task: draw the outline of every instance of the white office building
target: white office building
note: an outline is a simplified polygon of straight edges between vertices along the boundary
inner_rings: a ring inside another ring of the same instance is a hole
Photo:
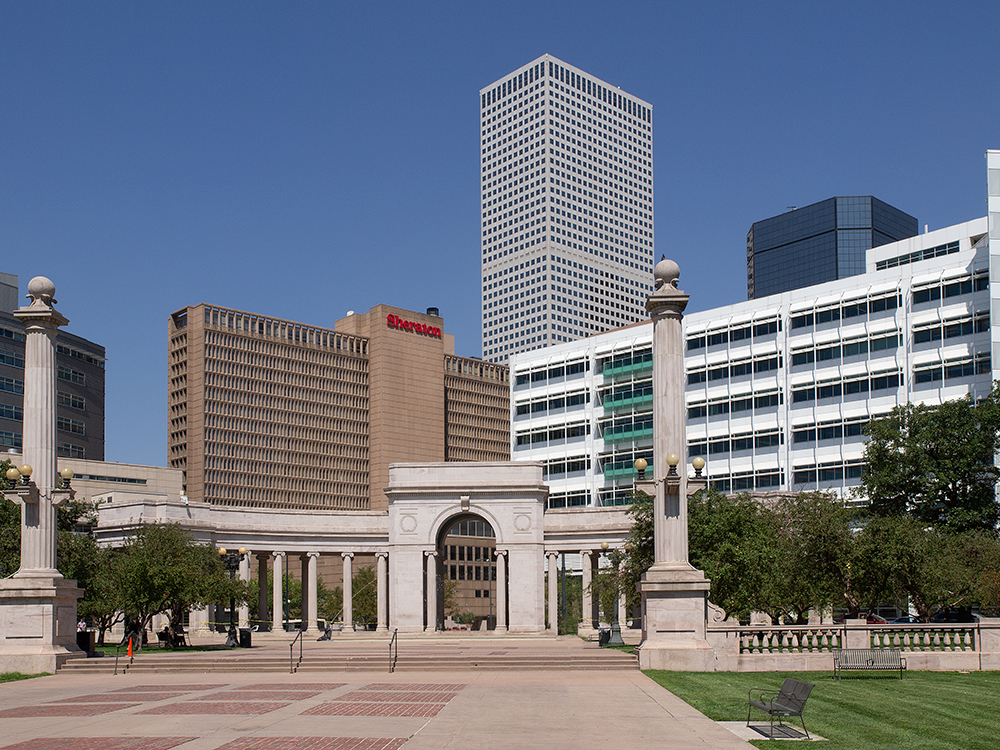
[[[646,102],[546,54],[481,90],[482,278],[483,359],[504,363],[510,355],[577,339],[642,320],[653,268],[653,205],[652,108]]]
[[[988,152],[990,216],[867,250],[866,274],[684,316],[688,461],[702,455],[710,481],[722,491],[823,489],[841,494],[860,483],[865,423],[906,402],[937,403],[970,394],[984,397],[1000,374],[995,366],[1000,332],[989,321],[1000,313],[1000,284],[989,284],[991,263],[1000,263],[1000,152]],[[549,507],[624,503],[634,478],[633,461],[652,458],[652,327],[649,321],[544,350],[518,353],[511,358],[511,450],[515,460],[543,461],[550,490]]]

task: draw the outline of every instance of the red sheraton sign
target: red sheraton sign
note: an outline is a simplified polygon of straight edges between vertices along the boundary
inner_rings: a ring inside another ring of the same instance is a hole
[[[390,328],[394,328],[421,333],[440,338],[442,336],[442,332],[440,328],[405,320],[390,313],[387,317],[387,324]]]

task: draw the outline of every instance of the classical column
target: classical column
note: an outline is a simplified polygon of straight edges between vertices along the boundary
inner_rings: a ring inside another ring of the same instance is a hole
[[[282,551],[276,551],[272,553],[273,559],[272,588],[273,593],[272,600],[272,632],[278,632],[283,630],[284,596],[283,591],[283,561],[286,554]]]
[[[626,599],[625,592],[619,592],[617,601],[618,611],[618,618],[621,628],[628,628],[627,622]],[[618,569],[619,575],[624,564],[624,559],[619,564]]]
[[[251,554],[249,549],[239,563],[238,577],[243,583],[248,583],[250,579],[250,564]],[[247,604],[242,604],[238,607],[237,622],[239,628],[245,628],[249,627],[249,608]]]
[[[591,589],[593,577],[593,555],[592,550],[581,550],[582,582],[582,606],[580,627],[586,629],[595,627],[593,623],[594,619],[593,610],[593,601]]]
[[[664,258],[654,267],[655,288],[645,305],[653,320],[653,446],[652,481],[638,480],[635,487],[653,497],[654,537],[654,563],[642,576],[638,587],[642,598],[643,641],[639,650],[640,668],[691,671],[714,671],[716,654],[707,640],[706,610],[710,582],[688,562],[687,469],[683,464],[676,470],[686,452],[684,388],[684,348],[682,317],[689,297],[677,288],[680,271],[677,264]]]
[[[56,338],[59,328],[69,321],[55,309],[54,286],[46,277],[34,277],[28,285],[30,304],[12,313],[25,327],[23,410],[23,473],[12,467],[6,477],[13,485],[3,496],[21,507],[21,557],[19,570],[11,577],[0,581],[0,671],[18,671],[28,673],[53,672],[69,658],[83,655],[76,643],[77,600],[84,594],[74,581],[66,581],[56,568],[57,521],[56,506],[73,498],[74,492],[67,484],[73,473],[66,468],[66,488],[59,488],[56,470],[57,441],[56,424]]]
[[[353,615],[353,576],[352,565],[354,554],[353,552],[342,552],[343,566],[343,631],[354,632]]]
[[[309,585],[309,559],[307,555],[303,554],[299,556],[300,564],[301,597],[300,608],[300,630],[307,631],[315,627],[315,623],[308,622],[308,599],[314,595]]]
[[[546,553],[548,564],[548,608],[549,630],[558,635],[557,603],[558,599],[557,566],[558,552],[550,552]]]
[[[268,566],[267,564],[268,554],[257,554],[258,570],[257,576],[258,584],[258,614],[257,621],[261,629],[265,629],[266,624],[269,620],[268,604],[267,599],[267,574]]]
[[[30,305],[18,309],[12,314],[25,325],[25,340],[22,456],[26,464],[31,466],[30,485],[36,492],[22,496],[21,533],[21,565],[14,578],[34,577],[63,578],[56,568],[56,506],[70,498],[69,494],[54,493],[58,488],[56,465],[56,339],[59,327],[66,325],[69,321],[54,308],[54,285],[46,277],[35,277],[28,284]]]
[[[497,620],[495,632],[502,633],[507,632],[507,550],[496,550],[497,562]]]
[[[426,600],[427,605],[425,632],[434,632],[437,628],[437,550],[433,551],[425,551],[426,569],[426,589],[427,593]]]
[[[308,607],[303,603],[304,612],[308,613],[308,629],[311,630],[317,628],[318,609],[318,576],[317,572],[319,552],[307,552],[308,564],[308,588],[309,594]]]
[[[387,552],[376,552],[377,568],[377,623],[376,632],[387,632],[388,610],[388,575]]]

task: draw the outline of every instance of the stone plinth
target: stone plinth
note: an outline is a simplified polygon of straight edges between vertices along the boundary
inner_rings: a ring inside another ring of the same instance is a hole
[[[702,572],[689,567],[659,569],[655,566],[644,574],[639,585],[643,611],[643,639],[639,652],[640,668],[676,671],[715,671],[715,653],[708,641],[706,632],[707,604],[710,582]]]
[[[0,672],[19,672],[27,674],[52,673],[68,659],[86,656],[76,645],[76,602],[83,594],[74,581],[57,576],[11,578],[0,581]]]

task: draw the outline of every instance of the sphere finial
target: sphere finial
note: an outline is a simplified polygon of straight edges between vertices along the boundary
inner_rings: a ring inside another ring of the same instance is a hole
[[[676,289],[677,287],[680,271],[678,264],[671,260],[666,259],[665,256],[661,256],[661,260],[656,265],[654,269],[654,276],[656,289],[660,289],[665,283]]]
[[[31,300],[33,305],[41,305],[48,306],[57,302],[54,297],[55,287],[52,281],[46,277],[42,276],[36,276],[29,281],[27,298]]]

